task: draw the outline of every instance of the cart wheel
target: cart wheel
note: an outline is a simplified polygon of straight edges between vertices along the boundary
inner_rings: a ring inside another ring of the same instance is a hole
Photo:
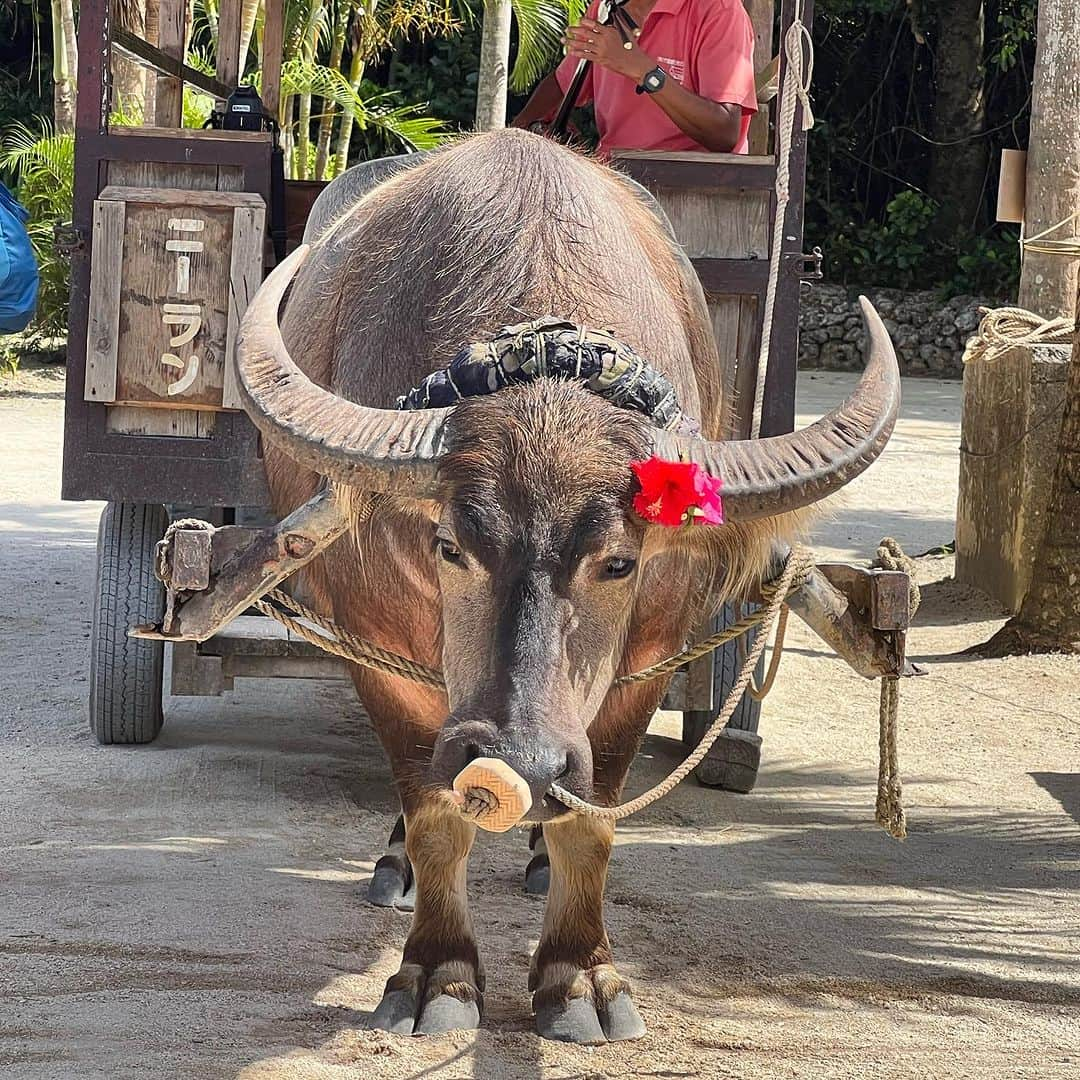
[[[745,692],[720,737],[694,772],[700,784],[740,793],[749,793],[755,785],[760,761],[761,738],[757,733],[762,704]],[[683,740],[691,749],[697,745],[707,729],[713,723],[736,680],[745,654],[733,640],[715,651],[713,700],[717,703],[712,711],[695,710],[684,713]],[[737,621],[740,612],[732,605],[725,605],[714,621],[714,633]],[[755,672],[755,679],[759,686],[764,675],[765,660],[762,656]],[[745,639],[747,650],[752,646],[755,629]]]
[[[161,621],[164,610],[164,590],[154,573],[155,546],[169,525],[164,506],[127,503],[108,503],[100,520],[97,553],[98,559],[91,632],[89,720],[91,729],[99,744],[141,744],[153,741],[162,728],[164,642],[128,638],[127,631],[132,625]]]

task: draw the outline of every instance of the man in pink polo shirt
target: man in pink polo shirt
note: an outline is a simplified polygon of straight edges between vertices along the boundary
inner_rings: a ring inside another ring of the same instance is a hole
[[[757,107],[753,59],[753,28],[741,0],[630,0],[623,7],[639,28],[632,36],[595,21],[598,3],[594,0],[587,17],[566,32],[567,58],[536,89],[513,125],[523,127],[551,120],[582,59],[593,62],[577,103],[594,103],[602,156],[621,149],[747,153],[748,124]]]

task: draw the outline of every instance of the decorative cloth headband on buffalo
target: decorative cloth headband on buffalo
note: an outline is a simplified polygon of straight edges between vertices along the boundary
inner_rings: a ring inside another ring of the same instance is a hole
[[[457,354],[447,368],[436,371],[396,401],[398,409],[407,410],[452,406],[466,397],[489,394],[506,387],[544,377],[581,380],[587,388],[618,406],[639,411],[660,428],[687,434],[699,434],[699,424],[683,413],[671,382],[645,359],[610,333],[595,331],[549,317],[503,328],[488,341],[468,345]],[[634,510],[647,521],[670,527],[692,524],[723,524],[721,480],[708,475],[697,463],[668,461],[655,457],[630,464],[640,487],[633,500]]]
[[[581,381],[587,388],[620,407],[639,411],[660,428],[687,434],[699,434],[699,424],[683,413],[671,382],[646,359],[609,333],[587,329],[569,322],[547,317],[502,329],[488,341],[468,345],[457,354],[447,368],[434,372],[397,401],[397,408],[407,410],[452,406],[465,397],[492,393],[513,384],[548,377]]]

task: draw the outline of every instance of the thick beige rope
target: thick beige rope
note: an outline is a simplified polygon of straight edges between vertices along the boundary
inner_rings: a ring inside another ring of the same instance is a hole
[[[898,728],[899,678],[887,677],[881,680],[879,719],[879,765],[875,820],[896,839],[904,839],[907,834],[905,813],[902,800],[902,786],[898,763]],[[913,559],[906,555],[897,541],[887,536],[879,545],[873,565],[882,569],[907,572],[909,579],[909,611],[913,618],[921,601],[921,592],[915,578],[916,567]]]
[[[780,114],[777,124],[777,169],[775,185],[775,218],[770,253],[769,273],[764,309],[751,428],[751,437],[759,437],[768,367],[776,297],[780,268],[787,208],[790,201],[790,160],[797,105],[802,104],[802,130],[807,131],[815,124],[809,96],[814,64],[813,40],[803,21],[805,0],[798,0],[794,19],[785,36]]]
[[[1073,318],[1044,319],[1035,313],[1016,307],[1004,307],[997,309],[980,309],[983,316],[975,335],[968,340],[962,358],[964,364],[976,362],[992,362],[1015,348],[1052,344],[1070,344],[1077,328]]]
[[[962,359],[964,364],[981,361],[993,361],[1015,348],[1054,344],[1070,344],[1078,328],[1072,317],[1043,318],[1034,312],[1018,307],[1004,307],[997,309],[979,309],[983,316],[976,333],[966,344]],[[1053,233],[1080,218],[1080,210],[1032,237],[1020,236],[1021,254],[1030,251],[1072,259],[1080,258],[1080,236],[1075,234],[1061,239],[1046,239]]]
[[[274,589],[252,604],[257,610],[281,623],[299,636],[327,652],[357,664],[442,688],[444,683],[440,672],[353,634],[332,620],[321,615],[281,590]],[[706,639],[681,652],[631,674],[621,676],[615,680],[616,685],[649,681],[670,673],[733,640],[764,620],[768,609],[762,608]],[[799,546],[790,554],[782,577],[761,587],[765,598],[782,597],[802,584],[814,563],[810,553]],[[781,590],[789,565],[793,570],[788,585]],[[319,628],[320,632],[299,619]]]

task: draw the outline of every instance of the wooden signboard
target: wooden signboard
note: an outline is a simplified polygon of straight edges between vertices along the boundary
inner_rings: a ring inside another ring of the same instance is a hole
[[[85,396],[88,401],[151,408],[214,410],[241,408],[236,390],[233,357],[238,326],[248,302],[261,281],[265,209],[262,197],[250,193],[108,186],[95,202]]]

